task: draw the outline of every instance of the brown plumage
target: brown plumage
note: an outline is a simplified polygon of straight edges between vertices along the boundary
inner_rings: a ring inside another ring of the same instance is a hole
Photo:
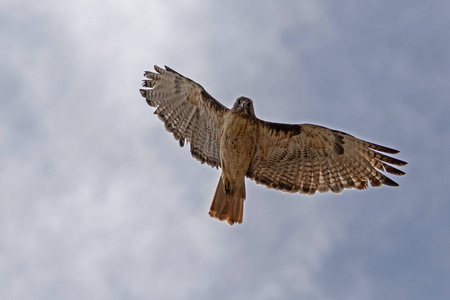
[[[163,122],[167,130],[172,133],[182,147],[188,141],[192,156],[201,162],[222,170],[210,210],[210,216],[227,221],[230,225],[243,222],[243,203],[245,199],[245,176],[268,187],[288,192],[296,192],[313,195],[316,191],[323,192],[332,191],[339,194],[344,188],[366,189],[369,182],[374,187],[383,185],[398,186],[398,184],[380,172],[382,171],[396,175],[404,175],[404,172],[390,165],[404,166],[408,163],[381,153],[395,154],[399,151],[358,139],[346,133],[311,124],[294,125],[268,122],[258,119],[255,115],[252,100],[245,97],[238,97],[232,109],[228,109],[212,97],[198,84],[167,67],[164,69],[154,66],[157,73],[145,72],[144,89],[139,90],[150,106],[156,107],[155,113]]]

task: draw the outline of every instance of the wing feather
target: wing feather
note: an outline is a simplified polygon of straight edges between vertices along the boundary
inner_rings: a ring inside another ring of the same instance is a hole
[[[373,186],[387,185],[394,186],[399,185],[379,171],[383,171],[396,175],[406,174],[388,164],[402,166],[407,165],[404,161],[385,155],[379,152],[395,154],[399,151],[358,139],[346,133],[333,130],[320,126],[308,124],[296,125],[273,123],[260,120],[259,125],[259,132],[255,154],[247,173],[247,177],[270,188],[278,189],[289,192],[298,192],[306,194],[313,194],[317,191],[322,192],[332,191],[338,193],[347,188],[366,189],[369,183]]]
[[[210,95],[197,83],[166,66],[165,69],[155,66],[155,72],[146,71],[144,75],[147,79],[143,80],[142,84],[144,88],[140,89],[141,94],[146,100],[149,105],[156,108],[155,113],[164,124],[167,131],[173,133],[174,138],[179,141],[180,146],[184,146],[185,142],[190,143],[190,149],[192,156],[202,163],[206,163],[213,167],[220,167],[220,131],[222,127],[225,115],[229,109],[224,106]]]

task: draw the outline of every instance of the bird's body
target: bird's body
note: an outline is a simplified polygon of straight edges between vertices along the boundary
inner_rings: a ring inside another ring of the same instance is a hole
[[[230,117],[230,121],[225,122],[223,132],[220,143],[220,149],[222,150],[220,154],[222,170],[222,175],[221,175],[227,193],[231,193],[235,189],[239,188],[238,184],[245,175],[251,161],[252,156],[255,150],[255,145],[254,141],[256,136],[255,127],[249,124],[250,120],[236,115]]]
[[[210,216],[226,221],[230,224],[243,222],[243,203],[246,197],[245,188],[245,176],[268,187],[285,191],[313,194],[317,191],[321,192],[332,191],[338,193],[345,188],[366,189],[369,182],[374,186],[386,185],[397,186],[399,185],[378,171],[382,170],[399,176],[405,173],[388,164],[403,166],[405,162],[380,153],[381,152],[396,154],[396,150],[361,140],[342,132],[311,124],[285,124],[268,122],[258,119],[255,114],[252,99],[239,96],[231,110],[225,107],[206,92],[200,85],[169,68],[165,70],[155,66],[156,73],[146,72],[143,86],[151,89],[141,89],[141,93],[150,106],[157,107],[155,112],[182,146],[188,141],[191,146],[191,154],[202,163],[206,163],[214,167],[221,167],[222,170],[210,210]]]
[[[245,199],[245,177],[256,149],[257,125],[254,113],[249,112],[244,108],[251,105],[250,99],[245,98],[241,98],[235,107],[228,112],[224,122],[220,142],[220,158],[222,171],[210,211],[210,215],[217,218],[228,220],[233,223],[235,222],[242,223],[243,202]],[[230,202],[229,209],[225,204]]]

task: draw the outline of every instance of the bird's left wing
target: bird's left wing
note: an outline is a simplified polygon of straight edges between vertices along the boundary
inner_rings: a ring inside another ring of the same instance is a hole
[[[401,176],[405,173],[393,167],[388,164],[403,166],[407,163],[379,152],[395,154],[397,150],[378,145],[358,139],[348,134],[323,127],[309,124],[295,125],[274,123],[258,120],[258,133],[255,153],[246,176],[253,180],[270,188],[278,189],[289,192],[298,192],[308,194],[314,194],[317,190],[321,192],[332,191],[338,193],[345,188],[352,188],[363,189],[367,187],[369,182],[374,186],[387,185],[396,186],[399,185],[378,170]]]
[[[144,75],[147,79],[142,81],[145,88],[140,90],[142,96],[146,98],[147,103],[152,107],[156,107],[155,114],[164,122],[166,130],[174,134],[175,139],[179,141],[180,146],[184,146],[186,141],[190,143],[190,149],[192,156],[202,163],[206,163],[213,167],[220,167],[220,137],[224,116],[229,109],[209,95],[201,85],[178,73],[165,65],[165,69],[155,66],[156,73],[152,72],[146,71]]]

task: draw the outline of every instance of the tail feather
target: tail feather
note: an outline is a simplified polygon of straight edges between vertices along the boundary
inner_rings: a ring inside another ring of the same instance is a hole
[[[241,224],[243,220],[243,203],[245,199],[245,184],[244,177],[241,186],[230,195],[226,195],[225,192],[222,180],[220,177],[214,196],[211,207],[209,212],[210,216],[218,219],[222,221],[227,221],[231,226],[235,223]]]

